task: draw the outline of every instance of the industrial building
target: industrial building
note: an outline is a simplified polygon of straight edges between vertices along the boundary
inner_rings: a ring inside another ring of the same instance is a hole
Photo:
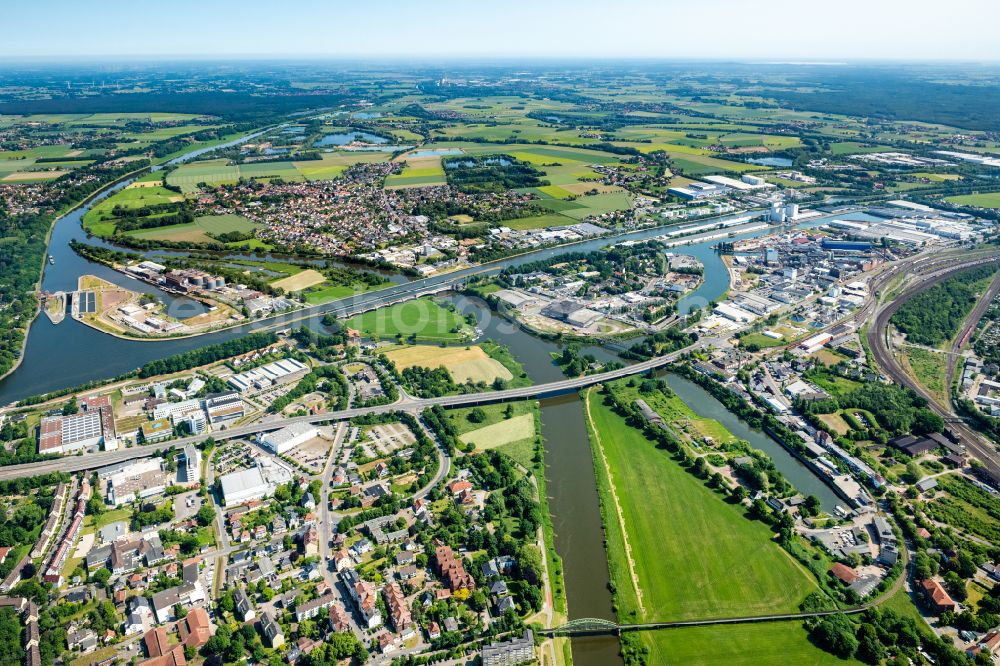
[[[261,445],[278,455],[282,454],[305,442],[317,437],[319,433],[315,425],[304,423],[297,423],[276,431],[265,434],[260,439]]]
[[[258,466],[248,469],[220,476],[220,481],[226,506],[233,506],[256,499],[261,499],[268,496],[271,489],[263,476]]]
[[[38,453],[43,454],[55,454],[75,451],[100,444],[104,437],[103,420],[101,414],[102,408],[72,415],[43,417],[40,424]]]
[[[253,390],[262,390],[277,384],[284,384],[299,379],[309,372],[309,367],[294,359],[287,358],[244,372],[232,375],[228,380],[229,385],[234,389],[241,392],[245,392]]]
[[[212,395],[205,400],[205,410],[207,413],[209,421],[213,424],[222,423],[243,417],[246,412],[242,399],[238,393],[232,392]]]
[[[715,183],[696,182],[696,181],[682,187],[672,187],[667,190],[670,194],[686,200],[693,200],[724,195],[729,192],[729,188],[725,186]]]
[[[138,460],[122,467],[107,479],[107,499],[109,503],[116,507],[129,503],[137,499],[144,499],[162,494],[173,479],[171,474],[164,472],[161,458],[154,457]]]
[[[286,483],[292,479],[292,475],[289,470],[269,459],[260,459],[255,467],[221,476],[219,480],[221,485],[226,506],[233,506],[257,499],[261,499],[272,495],[279,484]]]

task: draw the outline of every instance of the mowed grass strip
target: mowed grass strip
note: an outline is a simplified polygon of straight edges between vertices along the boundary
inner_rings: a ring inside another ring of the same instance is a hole
[[[808,640],[807,633],[800,622],[777,622],[771,623],[721,626],[689,627],[652,632],[642,632],[642,642],[650,648],[649,664],[683,664],[687,666],[715,666],[722,663],[731,666],[848,666],[861,663],[855,660],[843,660],[818,648]]]
[[[741,508],[728,504],[635,429],[603,403],[601,395],[589,390],[587,396],[592,446],[597,435],[608,462],[610,477],[621,511],[625,535],[613,524],[619,521],[605,491],[602,496],[612,573],[618,594],[621,620],[682,620],[751,615],[794,611],[807,594],[818,588],[811,576],[774,542],[771,530],[763,524],[743,517]],[[622,539],[628,540],[645,613],[636,613],[638,602],[633,593]],[[596,465],[599,482],[605,475],[601,462]]]
[[[427,340],[439,340],[443,341],[458,340],[467,337],[467,327],[461,315],[438,304],[433,298],[426,297],[363,313],[346,321],[345,326],[359,330],[366,336],[392,337],[398,335],[408,336],[412,335]]]

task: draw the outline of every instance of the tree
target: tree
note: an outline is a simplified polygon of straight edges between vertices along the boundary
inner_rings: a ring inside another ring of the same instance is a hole
[[[875,665],[880,663],[886,657],[887,653],[886,648],[879,639],[877,630],[872,624],[864,623],[859,629],[857,634],[858,644],[856,655],[860,660],[866,663]]]
[[[98,584],[102,586],[107,586],[108,581],[111,576],[111,571],[105,568],[102,568],[96,572],[91,576],[91,580]]]
[[[470,412],[467,417],[468,420],[473,423],[481,423],[485,421],[487,417],[486,413],[483,409],[479,407],[474,407]]]
[[[858,647],[858,640],[855,636],[854,627],[849,618],[841,613],[822,618],[810,633],[810,639],[820,647],[843,659],[849,659],[854,655]]]
[[[207,526],[211,524],[215,518],[215,512],[214,507],[207,503],[206,503],[197,511],[196,518],[197,522],[202,526]]]

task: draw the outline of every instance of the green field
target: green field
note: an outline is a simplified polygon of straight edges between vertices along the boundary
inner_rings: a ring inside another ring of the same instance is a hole
[[[242,232],[252,232],[258,225],[243,217],[233,214],[197,217],[193,223],[167,226],[129,232],[129,236],[146,239],[202,243],[215,242],[209,234],[221,234],[235,231]],[[237,241],[236,245],[242,244]]]
[[[720,664],[732,666],[849,666],[862,663],[855,660],[843,660],[814,646],[808,639],[806,631],[800,622],[778,622],[772,623],[744,625],[692,627],[641,633],[641,640],[650,650],[648,664],[683,664],[687,666],[714,666]]]
[[[109,236],[113,234],[115,229],[115,219],[111,212],[116,206],[132,209],[147,206],[177,202],[183,199],[182,195],[159,186],[148,187],[127,187],[118,191],[93,206],[83,217],[83,226],[89,232],[97,236]]]
[[[237,182],[240,178],[267,180],[274,178],[280,178],[286,181],[303,181],[304,177],[292,162],[273,162],[238,165],[229,165],[220,160],[209,161],[182,165],[167,175],[167,184],[180,187],[185,193],[196,192],[199,184],[203,182],[210,185],[229,184]]]
[[[946,200],[952,203],[987,208],[1000,208],[1000,192],[991,193],[973,194],[948,197]]]
[[[904,353],[905,361],[915,379],[922,385],[939,401],[947,404],[946,369],[946,359],[943,353],[931,351],[923,348],[915,347],[906,347]]]
[[[384,338],[415,335],[418,339],[436,341],[450,341],[468,338],[468,327],[460,314],[440,305],[432,297],[424,297],[361,314],[344,322],[345,326],[359,330],[364,336]]]
[[[772,540],[771,528],[743,516],[740,508],[729,504],[651,443],[602,402],[600,394],[588,390],[586,400],[590,416],[588,420],[602,502],[611,571],[621,621],[676,620],[761,614],[796,610],[806,595],[819,588],[811,576]],[[625,533],[620,526],[616,506],[620,506]],[[631,550],[632,567],[626,549],[626,538]],[[633,570],[641,599],[634,590]],[[603,459],[610,470],[609,480]]]

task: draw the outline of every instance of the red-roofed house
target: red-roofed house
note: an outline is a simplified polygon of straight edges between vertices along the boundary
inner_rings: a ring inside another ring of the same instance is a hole
[[[946,611],[953,611],[957,608],[957,604],[938,581],[931,579],[925,579],[920,582],[920,587],[928,603],[939,613]]]
[[[472,484],[466,480],[455,480],[448,484],[447,488],[452,495],[456,497],[460,495],[463,492],[472,489]]]
[[[190,610],[183,620],[178,625],[178,630],[181,640],[184,645],[199,648],[207,643],[212,635],[212,629],[208,615],[204,608],[197,607]]]
[[[831,568],[831,573],[846,585],[850,585],[856,581],[858,577],[857,573],[850,567],[841,563],[835,563]]]

